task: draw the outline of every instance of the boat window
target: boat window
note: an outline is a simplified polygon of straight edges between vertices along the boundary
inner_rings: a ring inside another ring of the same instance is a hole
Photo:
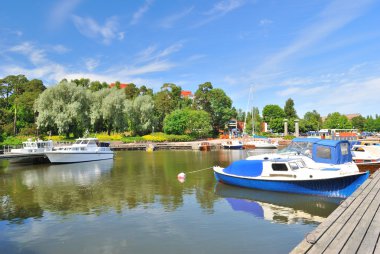
[[[350,152],[349,151],[348,143],[341,143],[340,145],[341,149],[341,153],[342,155],[346,155]]]
[[[364,149],[361,147],[357,147],[353,149],[355,150],[353,151],[364,152]]]
[[[290,162],[289,165],[292,170],[294,170],[299,169],[299,167],[296,162]]]
[[[297,162],[297,163],[299,167],[299,168],[303,168],[307,166],[306,165],[304,161],[302,160],[298,161]]]
[[[87,143],[91,145],[96,145],[96,142],[93,140],[91,140]]]
[[[272,166],[273,171],[288,171],[288,169],[285,163],[273,163]]]
[[[325,159],[331,159],[331,152],[330,147],[326,147],[321,146],[317,147],[317,157]]]
[[[80,144],[82,141],[83,140],[78,140],[74,143],[76,144]]]

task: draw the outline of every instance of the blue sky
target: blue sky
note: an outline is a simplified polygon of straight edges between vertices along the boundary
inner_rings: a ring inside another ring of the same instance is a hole
[[[211,1],[199,0],[136,0],[132,1],[68,0],[52,1],[48,0],[30,1],[3,1],[0,10],[0,77],[16,74],[24,74],[30,79],[35,78],[42,79],[47,86],[55,84],[62,79],[86,78],[109,82],[119,81],[123,83],[133,82],[138,86],[145,85],[157,92],[164,82],[174,83],[186,90],[196,91],[198,85],[210,80],[215,88],[222,88],[233,101],[235,107],[245,110],[249,100],[250,86],[254,89],[249,104],[262,108],[268,104],[277,104],[283,107],[287,98],[292,98],[300,118],[307,111],[316,110],[323,116],[333,112],[347,113],[360,113],[365,116],[380,114],[380,1],[370,0],[220,0]]]

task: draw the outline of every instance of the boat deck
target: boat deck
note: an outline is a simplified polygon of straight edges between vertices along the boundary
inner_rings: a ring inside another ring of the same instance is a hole
[[[293,249],[291,253],[373,253],[380,253],[380,169],[372,175],[352,195],[342,202],[332,214],[312,232],[308,234],[302,242]]]

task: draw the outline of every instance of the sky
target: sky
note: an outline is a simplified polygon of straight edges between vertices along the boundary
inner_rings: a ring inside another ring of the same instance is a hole
[[[133,83],[139,87],[145,85],[157,92],[164,83],[173,83],[194,93],[200,84],[211,82],[214,88],[222,88],[233,101],[233,106],[244,111],[253,106],[258,107],[261,112],[265,105],[274,104],[283,107],[288,98],[293,99],[297,113],[301,119],[306,112],[316,110],[323,116],[337,111],[342,114],[359,113],[364,116],[380,114],[380,0],[374,0],[194,0],[110,0],[106,1],[96,0],[14,0],[2,2],[0,10],[0,77],[23,74],[29,79],[41,79],[47,87],[57,84],[62,79],[88,78],[94,81]]]

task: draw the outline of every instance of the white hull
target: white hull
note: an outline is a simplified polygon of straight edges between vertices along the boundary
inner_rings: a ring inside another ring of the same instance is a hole
[[[102,160],[113,159],[113,152],[64,152],[60,151],[58,152],[47,152],[45,153],[51,163],[71,163],[82,162],[93,161]]]

